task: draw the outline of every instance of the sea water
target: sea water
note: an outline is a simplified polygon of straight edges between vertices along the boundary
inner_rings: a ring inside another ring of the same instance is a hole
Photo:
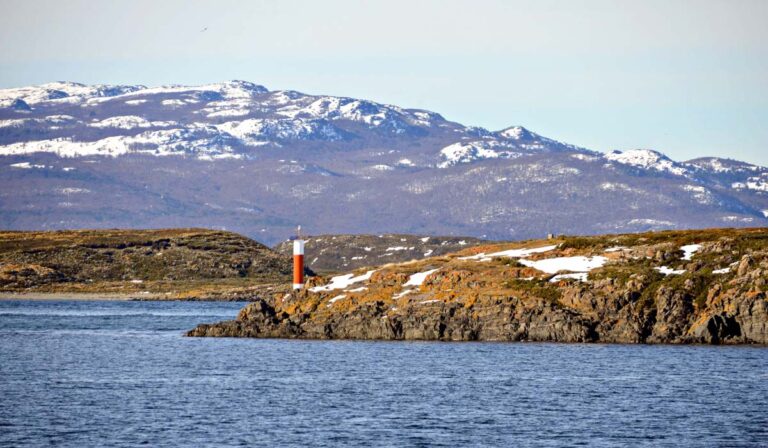
[[[760,347],[662,346],[579,344],[328,341],[186,338],[184,332],[199,323],[235,318],[242,303],[73,301],[0,301],[0,446],[14,446],[342,446],[768,446],[768,348]]]

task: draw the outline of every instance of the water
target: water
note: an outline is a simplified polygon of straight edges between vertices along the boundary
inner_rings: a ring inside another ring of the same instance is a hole
[[[768,348],[465,343],[307,341],[185,338],[181,334],[198,323],[234,318],[242,303],[130,302],[46,302],[0,301],[0,446],[243,446],[354,445],[387,446],[768,446]]]

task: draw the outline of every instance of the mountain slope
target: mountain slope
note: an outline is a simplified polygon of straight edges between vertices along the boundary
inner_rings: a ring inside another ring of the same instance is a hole
[[[403,233],[437,235],[466,235],[490,239],[516,239],[562,233],[591,233],[716,226],[755,226],[768,224],[768,168],[722,159],[699,159],[679,163],[654,150],[638,150],[602,154],[546,138],[516,125],[496,132],[448,121],[437,113],[357,99],[269,90],[253,83],[236,81],[200,86],[91,86],[64,82],[0,91],[0,226],[11,229],[46,229],[94,227],[177,227],[200,226],[234,230],[272,244],[285,239],[299,223],[313,233]]]

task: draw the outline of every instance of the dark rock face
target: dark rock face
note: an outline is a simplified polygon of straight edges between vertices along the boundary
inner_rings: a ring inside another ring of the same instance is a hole
[[[745,231],[727,230],[614,237],[606,241],[575,239],[558,240],[559,248],[540,255],[541,259],[592,256],[599,252],[612,257],[605,266],[589,273],[589,281],[562,280],[500,257],[483,260],[465,256],[469,253],[490,253],[485,246],[434,259],[384,266],[367,276],[367,281],[333,289],[318,288],[286,294],[263,295],[244,308],[235,321],[201,325],[187,333],[191,336],[330,339],[477,341],[524,341],[687,344],[768,344],[768,249],[762,246],[768,235],[764,229]],[[692,261],[677,248],[694,238],[701,243]],[[663,275],[655,264],[673,265],[681,273]],[[617,238],[625,249],[605,251],[588,245],[610,247]],[[418,287],[409,282],[417,272],[424,276]],[[309,286],[323,286],[323,279],[313,279]],[[643,243],[629,247],[630,240]],[[731,265],[731,269],[713,269]]]
[[[677,314],[653,315],[634,314],[629,310],[597,320],[568,309],[561,309],[549,303],[524,304],[512,297],[497,299],[487,306],[468,309],[456,303],[439,303],[412,306],[389,315],[390,307],[383,302],[367,303],[347,313],[318,317],[310,313],[291,315],[278,311],[262,299],[246,306],[235,320],[212,324],[202,324],[187,333],[190,337],[246,337],[271,338],[469,341],[525,341],[578,343],[591,342],[614,343],[693,343],[716,344],[751,343],[768,344],[767,315],[758,316],[718,314],[705,319],[703,323],[691,325],[690,320],[682,321]],[[760,311],[765,312],[765,300]]]

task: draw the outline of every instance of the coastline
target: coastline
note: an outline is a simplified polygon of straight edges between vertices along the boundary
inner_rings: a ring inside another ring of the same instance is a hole
[[[158,294],[140,295],[128,293],[74,293],[70,292],[54,293],[26,293],[0,292],[0,301],[12,301],[16,300],[31,301],[56,301],[60,300],[69,301],[126,301],[149,300],[162,300],[163,295]]]

